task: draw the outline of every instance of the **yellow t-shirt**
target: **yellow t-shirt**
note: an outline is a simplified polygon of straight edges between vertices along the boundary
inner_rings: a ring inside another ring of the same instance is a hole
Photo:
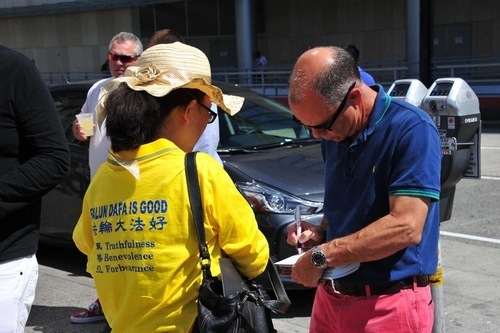
[[[189,332],[197,315],[196,302],[202,277],[199,261],[198,243],[188,197],[184,163],[185,153],[168,140],[160,139],[152,143],[141,146],[137,151],[117,154],[101,166],[92,181],[84,197],[82,213],[73,233],[73,239],[78,248],[88,256],[87,270],[94,278],[98,295],[107,319],[113,330],[117,332]],[[218,259],[223,251],[234,261],[242,274],[251,278],[261,274],[265,269],[269,255],[268,241],[259,230],[252,209],[236,188],[224,169],[207,154],[199,153],[197,157],[198,174],[202,201],[206,238],[211,254],[211,270],[213,275],[219,275]],[[122,159],[136,162],[137,178],[116,161],[123,163]]]

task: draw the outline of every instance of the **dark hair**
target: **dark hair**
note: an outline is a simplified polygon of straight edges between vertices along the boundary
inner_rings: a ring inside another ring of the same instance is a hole
[[[350,85],[355,81],[361,81],[359,71],[357,65],[352,57],[345,49],[337,47],[332,47],[332,61],[326,66],[324,71],[314,79],[313,86],[320,96],[331,106],[335,106],[341,101]]]
[[[171,29],[163,29],[155,32],[149,41],[148,46],[149,47],[159,44],[170,44],[176,42],[178,42],[185,43],[184,38],[178,33],[175,30]]]
[[[121,83],[117,88],[110,93],[105,102],[106,122],[107,135],[111,142],[111,147],[113,151],[118,152],[124,150],[133,150],[144,144],[152,142],[160,138],[160,132],[165,121],[169,116],[174,108],[178,106],[186,105],[194,99],[198,101],[202,100],[205,94],[201,91],[196,89],[188,89],[182,88],[174,90],[165,96],[161,97],[155,97],[144,91],[136,91],[128,87],[126,83]]]
[[[341,47],[350,53],[354,60],[356,64],[359,64],[360,51],[359,50],[355,45],[351,44]]]

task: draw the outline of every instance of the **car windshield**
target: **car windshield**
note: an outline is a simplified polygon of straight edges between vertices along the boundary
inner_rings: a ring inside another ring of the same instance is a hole
[[[251,94],[246,96],[242,109],[236,115],[231,116],[219,109],[219,115],[220,137],[219,150],[250,149],[258,149],[264,147],[271,147],[284,145],[301,141],[314,139],[309,128],[294,121],[293,120],[291,111],[281,104],[264,96]]]

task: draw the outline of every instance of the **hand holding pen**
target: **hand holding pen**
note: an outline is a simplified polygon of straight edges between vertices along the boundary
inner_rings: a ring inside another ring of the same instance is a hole
[[[301,218],[300,205],[297,205],[294,211],[294,219],[296,226],[296,232],[297,238],[299,238],[302,232],[302,223]],[[302,254],[303,252],[302,243],[300,243],[297,239],[297,250],[299,254]]]
[[[308,249],[325,242],[326,240],[326,228],[327,222],[324,216],[320,225],[307,222],[307,219],[303,220],[301,216],[302,206],[297,206],[294,210],[294,222],[291,223],[287,229],[287,244],[297,247],[299,255]],[[303,240],[299,243],[299,238]]]

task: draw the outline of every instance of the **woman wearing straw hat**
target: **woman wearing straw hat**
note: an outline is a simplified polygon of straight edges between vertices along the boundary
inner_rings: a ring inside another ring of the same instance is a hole
[[[190,209],[185,178],[184,161],[185,153],[191,151],[207,124],[216,118],[209,108],[211,101],[230,114],[237,112],[243,101],[237,96],[224,96],[219,88],[211,85],[210,64],[201,50],[181,43],[155,45],[141,55],[138,67],[129,67],[124,77],[115,79],[102,88],[98,110],[98,122],[106,121],[107,133],[111,140],[112,151],[91,182],[84,199],[82,213],[73,233],[75,244],[88,257],[87,270],[93,276],[101,303],[112,330],[118,332],[188,332],[192,330],[197,315],[196,302],[202,278],[199,262],[198,242]],[[207,154],[198,153],[197,160],[206,236],[212,259],[212,274],[219,274],[218,259],[223,252],[233,259],[241,273],[252,278],[264,272],[269,256],[268,243],[258,227],[252,210],[221,166]]]

